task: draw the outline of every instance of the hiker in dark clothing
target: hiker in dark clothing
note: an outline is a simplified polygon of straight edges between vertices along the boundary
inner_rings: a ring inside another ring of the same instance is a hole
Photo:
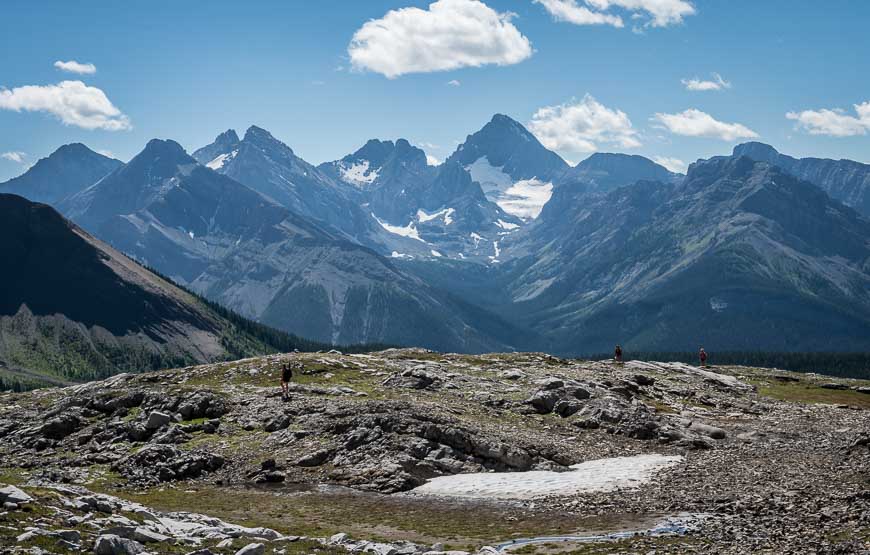
[[[699,351],[699,355],[700,367],[706,367],[707,358],[707,354],[703,347],[700,347]]]
[[[289,383],[292,378],[292,370],[290,366],[285,363],[282,368],[281,382],[282,394],[283,398],[287,399],[289,395]]]
[[[614,352],[614,360],[618,363],[622,363],[622,358],[623,354],[622,349],[620,345],[616,345]]]

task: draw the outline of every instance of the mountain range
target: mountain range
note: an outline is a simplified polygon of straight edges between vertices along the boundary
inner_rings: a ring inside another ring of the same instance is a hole
[[[697,161],[681,176],[642,156],[596,153],[573,167],[543,145],[517,121],[497,114],[439,166],[429,165],[426,153],[406,140],[373,139],[342,159],[313,166],[261,127],[251,126],[242,138],[231,128],[191,155],[172,140],[155,140],[125,165],[75,145],[63,147],[20,177],[0,185],[0,190],[46,201],[93,235],[191,290],[244,316],[314,340],[336,343],[378,342],[466,352],[545,349],[564,355],[608,351],[614,343],[642,350],[709,349],[857,350],[870,348],[870,227],[867,201],[870,166],[846,160],[794,159],[758,142],[738,145],[731,155]]]
[[[211,305],[151,272],[70,222],[49,206],[9,194],[0,194],[0,257],[4,262],[4,272],[0,273],[0,381],[10,387],[69,382],[104,377],[119,371],[139,371],[245,357],[273,352],[292,344],[291,337],[276,342],[266,334],[256,333],[259,327]]]

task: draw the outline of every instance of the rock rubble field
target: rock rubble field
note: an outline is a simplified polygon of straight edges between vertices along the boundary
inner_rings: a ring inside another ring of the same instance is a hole
[[[112,378],[76,386],[0,396],[0,553],[375,553],[379,555],[486,553],[870,553],[870,383],[752,367],[696,367],[677,363],[564,360],[544,354],[451,355],[416,349],[394,349],[372,354],[294,353]],[[288,399],[281,397],[278,378],[285,362],[297,367]]]

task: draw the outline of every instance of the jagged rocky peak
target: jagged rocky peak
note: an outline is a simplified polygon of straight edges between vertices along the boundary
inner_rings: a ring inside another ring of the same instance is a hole
[[[385,162],[388,157],[395,149],[395,143],[389,140],[383,141],[376,139],[370,139],[364,145],[351,155],[346,156],[345,160],[349,161],[358,160],[360,161],[364,160],[369,162],[371,166],[380,167]]]
[[[273,146],[286,148],[292,152],[292,149],[284,143],[277,139],[268,131],[255,125],[251,125],[246,132],[243,141],[263,147]]]
[[[231,156],[233,152],[237,151],[240,141],[239,137],[234,129],[230,129],[218,135],[212,143],[195,151],[192,156],[200,163],[207,166],[212,169],[219,170],[228,160]]]
[[[396,159],[413,163],[426,165],[426,156],[423,150],[410,144],[410,142],[405,139],[398,139],[395,144],[395,149],[393,155]]]
[[[215,140],[215,144],[222,145],[233,145],[237,144],[240,140],[235,130],[233,129],[229,129],[217,136]]]

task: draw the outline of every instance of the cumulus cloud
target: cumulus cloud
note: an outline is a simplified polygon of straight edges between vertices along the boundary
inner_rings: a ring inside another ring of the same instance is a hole
[[[623,19],[619,16],[592,11],[588,7],[577,4],[576,0],[534,0],[534,2],[540,4],[552,15],[555,20],[580,25],[587,25],[604,24],[611,25],[615,27],[624,27]]]
[[[842,109],[805,110],[800,112],[787,112],[786,117],[797,122],[797,127],[803,129],[811,135],[824,135],[836,137],[843,137],[865,135],[870,128],[870,100],[861,104],[854,105],[856,116],[849,115]]]
[[[652,119],[674,134],[686,136],[716,138],[728,141],[746,138],[755,138],[759,135],[742,124],[721,122],[704,112],[696,109],[689,109],[676,114],[656,113]]]
[[[368,21],[355,33],[347,49],[353,68],[380,73],[391,79],[410,73],[442,71],[493,64],[501,66],[516,64],[530,57],[533,53],[530,41],[511,23],[514,14],[497,12],[479,0],[439,0],[430,4],[426,10],[414,7],[391,10],[380,19]]]
[[[0,153],[0,158],[14,162],[19,164],[23,164],[25,160],[26,153],[19,151],[11,151],[9,152]]]
[[[11,89],[0,88],[0,108],[17,112],[24,111],[45,112],[53,115],[66,125],[72,125],[88,129],[100,129],[113,131],[131,129],[130,119],[113,105],[101,89],[89,86],[80,81],[63,81],[54,85],[36,85],[24,86]]]
[[[688,164],[682,160],[672,157],[654,156],[652,160],[672,172],[679,173],[686,173],[688,168]]]
[[[436,157],[428,154],[426,155],[427,163],[430,166],[437,166],[441,164],[441,161]]]
[[[546,147],[557,151],[571,153],[585,153],[598,151],[600,144],[625,148],[633,148],[642,146],[637,133],[627,115],[622,111],[608,108],[600,103],[588,93],[579,101],[575,99],[560,105],[543,107],[537,110],[528,124],[528,128]]]
[[[579,25],[605,24],[623,28],[624,24],[621,14],[608,13],[608,10],[617,9],[624,10],[631,19],[636,20],[646,19],[645,26],[662,27],[682,23],[684,18],[696,13],[694,6],[689,0],[581,0],[555,0],[532,0],[536,3],[540,4],[558,21],[563,21]]]
[[[54,63],[54,67],[62,71],[72,73],[90,75],[95,74],[97,70],[95,65],[91,63],[81,63],[74,60],[68,61],[57,61]]]
[[[731,83],[723,79],[720,74],[716,73],[712,74],[713,79],[709,80],[703,80],[698,78],[688,79],[682,79],[681,81],[687,90],[692,91],[716,91],[731,88]]]
[[[447,84],[451,86],[457,87],[461,86],[461,82],[458,80],[454,80],[456,79],[452,80],[449,80]]]

